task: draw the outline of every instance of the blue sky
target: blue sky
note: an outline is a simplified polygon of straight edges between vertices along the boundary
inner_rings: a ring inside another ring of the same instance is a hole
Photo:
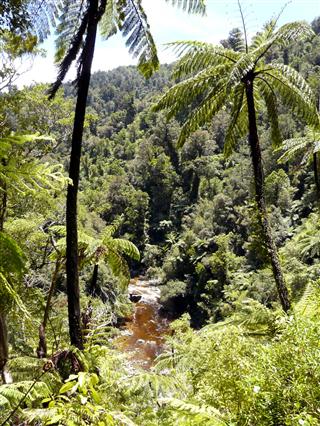
[[[236,0],[207,0],[207,13],[205,17],[189,15],[181,10],[174,8],[163,0],[141,0],[147,13],[152,32],[159,50],[159,56],[162,63],[174,61],[175,57],[169,50],[164,47],[165,43],[177,40],[199,40],[217,43],[222,39],[227,37],[230,30],[236,26],[241,27],[241,18]],[[136,63],[127,52],[122,37],[117,35],[108,41],[98,40],[93,65],[93,70],[108,70],[121,65],[127,65]],[[277,0],[242,0],[241,3],[245,18],[248,33],[252,35],[269,19],[279,14],[286,2]],[[29,84],[33,82],[53,82],[56,72],[53,61],[53,37],[42,46],[48,51],[46,58],[37,58],[29,71],[21,76],[18,85]],[[279,20],[279,25],[292,21],[303,20],[310,22],[316,17],[320,15],[320,0],[292,0],[285,8]],[[68,78],[73,78],[71,73]]]

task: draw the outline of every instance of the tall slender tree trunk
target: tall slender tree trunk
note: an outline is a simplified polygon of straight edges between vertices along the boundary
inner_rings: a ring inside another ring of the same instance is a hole
[[[9,357],[8,344],[8,339],[6,319],[6,315],[2,312],[1,314],[0,312],[0,372],[3,383],[7,384],[8,383],[12,383],[12,378],[10,372],[7,370],[6,365]]]
[[[47,299],[43,320],[39,327],[39,341],[37,351],[38,358],[43,358],[47,357],[47,352],[46,335],[45,330],[46,332],[46,326],[49,318],[49,314],[51,306],[51,302],[54,292],[61,263],[59,257],[56,262],[55,269],[52,278]]]
[[[250,79],[246,81],[246,96],[248,108],[249,130],[249,137],[248,135],[252,162],[254,172],[255,196],[259,214],[260,223],[270,259],[279,297],[283,309],[286,313],[290,308],[290,303],[287,288],[281,266],[276,246],[273,239],[268,217],[264,193],[264,179],[261,152],[257,129],[255,107],[253,91],[253,81]]]
[[[69,326],[69,331],[71,344],[83,350],[82,328],[81,323],[80,300],[78,260],[77,207],[77,199],[79,180],[80,162],[84,123],[88,93],[89,86],[91,75],[91,69],[95,46],[98,21],[98,0],[90,0],[87,32],[81,59],[82,64],[79,77],[77,98],[71,146],[71,152],[69,170],[69,175],[73,184],[68,186],[66,210],[66,222],[67,236],[66,259],[67,285]]]

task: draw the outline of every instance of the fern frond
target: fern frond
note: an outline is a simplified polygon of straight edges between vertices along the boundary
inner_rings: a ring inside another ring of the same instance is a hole
[[[193,45],[175,65],[172,76],[177,79],[193,74],[210,67],[221,67],[225,66],[225,72],[229,71],[237,58],[237,54],[231,50],[216,47],[210,44],[202,43],[199,46],[197,42],[188,42]]]
[[[292,42],[310,37],[314,35],[312,28],[307,23],[303,22],[293,22],[284,25],[279,28],[279,30],[270,37],[266,39],[264,43],[260,44],[253,50],[249,49],[254,59],[256,65],[264,56],[274,45],[285,46],[289,45]]]
[[[129,52],[135,57],[139,57],[138,64],[138,68],[143,75],[148,78],[159,68],[159,62],[156,47],[150,31],[150,27],[144,10],[141,3],[141,0],[125,0],[125,5],[121,10],[120,21],[120,30],[122,34],[126,39],[126,45],[129,49]]]
[[[226,66],[222,65],[223,66],[213,66],[198,73],[197,75],[177,84],[168,91],[158,102],[152,109],[156,111],[166,108],[167,110],[167,118],[171,118],[184,109],[185,106],[204,97],[210,88],[211,92],[218,88],[220,83],[219,79],[221,75],[225,75],[226,70],[227,72]]]
[[[19,246],[15,241],[15,240],[5,233],[0,231],[0,257],[1,261],[0,266],[0,272],[2,272],[10,275],[13,274],[19,279],[21,278],[25,268],[26,257],[22,250]]]
[[[53,99],[57,91],[60,87],[64,79],[72,64],[76,59],[82,46],[85,33],[87,29],[88,21],[88,11],[86,11],[81,20],[80,24],[77,29],[75,33],[72,37],[72,40],[67,44],[63,38],[64,37],[58,38],[56,48],[57,48],[56,59],[57,61],[63,58],[59,65],[59,69],[58,74],[56,80],[50,87],[48,91],[49,99]],[[68,45],[68,50],[66,53],[66,48]],[[67,30],[70,32],[73,30],[69,29]],[[64,32],[62,30],[62,35]]]
[[[319,126],[319,118],[315,104],[312,97],[311,99],[308,95],[309,91],[302,90],[300,80],[294,81],[293,78],[289,78],[280,68],[269,66],[268,69],[263,71],[264,79],[273,87],[275,92],[279,94],[284,104],[291,108],[302,118],[306,121],[306,123],[312,126]]]
[[[102,17],[100,23],[100,32],[103,38],[107,39],[114,35],[118,32],[119,27],[121,24],[120,22],[119,9],[117,6],[117,1],[115,0],[109,0],[107,3],[106,7],[105,12]]]
[[[304,152],[308,151],[310,155],[311,154],[310,149],[310,141],[308,138],[304,137],[300,137],[298,138],[294,138],[286,140],[283,141],[282,146],[277,149],[283,151],[283,154],[279,157],[278,162],[279,163],[284,163],[291,160],[292,159],[300,152]]]
[[[277,98],[275,93],[269,83],[262,77],[257,77],[255,81],[264,100],[267,108],[268,116],[271,129],[271,138],[274,146],[279,146],[281,142],[281,135],[279,127],[278,117]]]
[[[262,44],[266,43],[274,31],[276,26],[277,21],[275,20],[271,20],[265,24],[263,31],[256,34],[252,39],[252,41],[250,47],[250,51],[255,50],[261,46]]]
[[[203,421],[206,420],[206,424],[213,426],[226,426],[227,424],[223,419],[222,415],[216,408],[205,405],[198,405],[195,403],[186,402],[178,399],[172,398],[162,398],[158,400],[160,404],[169,406],[173,410],[177,412],[182,414],[186,414],[190,416],[190,421],[193,417],[193,424],[202,424]]]
[[[0,385],[0,395],[4,398],[9,402],[11,407],[15,407],[24,396],[30,388],[34,381],[18,381],[20,382],[10,384]],[[48,386],[45,382],[40,381],[36,382],[31,391],[29,392],[25,401],[29,406],[35,401],[39,402],[43,399],[50,396],[51,392]]]
[[[140,259],[140,253],[137,247],[131,241],[123,239],[117,239],[117,238],[112,240],[112,243],[117,251],[118,251],[137,261],[141,260]]]
[[[168,47],[172,47],[175,54],[179,57],[186,55],[190,55],[190,56],[202,53],[210,53],[213,58],[215,57],[217,62],[222,63],[219,61],[229,61],[232,63],[236,63],[239,58],[241,57],[241,53],[225,48],[221,46],[216,46],[209,43],[194,41],[186,40],[188,41],[179,41],[168,43],[167,44]]]
[[[49,36],[51,27],[55,27],[64,4],[70,2],[70,0],[49,0],[40,2],[36,0],[30,0],[27,5],[27,13],[31,22],[33,31],[35,32],[40,42],[42,42]]]
[[[174,6],[180,7],[184,10],[189,12],[187,13],[194,13],[204,15],[206,11],[206,7],[205,0],[165,0],[168,2],[172,2],[170,3]]]
[[[177,146],[179,147],[183,146],[187,138],[196,130],[200,127],[208,122],[222,107],[225,101],[226,97],[226,85],[225,81],[221,80],[219,87],[212,90],[209,93],[196,109],[192,113],[183,125],[178,139]]]
[[[150,394],[157,398],[166,394],[171,393],[174,389],[179,388],[179,384],[173,377],[168,375],[158,374],[151,372],[141,372],[138,374],[133,376],[128,380],[128,384],[130,391],[134,393],[139,392]]]
[[[245,100],[245,87],[241,84],[235,87],[233,97],[234,100],[231,111],[230,120],[226,133],[224,147],[224,156],[229,157],[232,153],[237,143],[248,131],[247,106]]]
[[[303,316],[310,318],[314,318],[319,316],[320,310],[319,298],[320,294],[320,290],[319,281],[314,282],[310,282],[307,284],[302,296],[299,301],[295,305],[294,310],[298,315]]]

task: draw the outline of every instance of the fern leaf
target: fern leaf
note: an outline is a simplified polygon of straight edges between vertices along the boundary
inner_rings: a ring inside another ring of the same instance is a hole
[[[234,92],[233,98],[234,100],[231,111],[231,116],[226,133],[225,141],[224,146],[224,155],[227,157],[231,155],[239,139],[244,136],[247,132],[248,126],[247,116],[247,112],[245,100],[245,91],[244,86],[241,84],[235,87]]]
[[[140,259],[140,253],[137,247],[131,241],[123,239],[113,239],[111,244],[114,244],[115,249],[133,259],[137,261],[141,260]]]
[[[226,426],[226,424],[223,420],[222,414],[215,408],[203,405],[198,405],[173,398],[162,398],[158,400],[160,404],[168,405],[175,411],[182,413],[186,413],[191,416],[198,416],[202,420],[207,419],[212,426]]]
[[[308,91],[302,89],[300,80],[295,80],[292,74],[288,77],[282,68],[280,72],[280,67],[274,67],[270,65],[267,70],[263,71],[264,78],[274,89],[274,91],[280,95],[283,103],[291,108],[302,118],[306,121],[306,123],[312,126],[319,126],[319,118],[315,104],[312,97],[311,99],[308,95]]]
[[[265,81],[263,77],[257,77],[256,81],[257,85],[260,90],[258,91],[261,93],[266,105],[268,114],[269,121],[271,129],[271,138],[274,146],[279,146],[281,142],[281,136],[279,127],[278,116],[277,100],[276,95],[271,87],[267,81]]]
[[[206,7],[205,2],[204,0],[166,0],[167,2],[171,2],[173,6],[177,6],[182,8],[184,10],[188,11],[188,13],[196,13],[204,15],[206,11]]]
[[[129,52],[135,57],[139,57],[138,64],[138,68],[143,75],[148,78],[159,68],[159,62],[154,41],[150,31],[150,27],[145,13],[140,0],[125,0],[125,6],[121,9],[120,22],[120,30],[122,34],[126,39],[126,45],[129,49]]]
[[[225,89],[226,85],[224,81],[220,81],[220,87],[209,92],[209,93],[196,109],[192,113],[186,121],[182,127],[178,140],[177,145],[179,147],[183,146],[186,140],[190,135],[193,132],[206,123],[220,110],[224,103],[226,98],[226,93]]]

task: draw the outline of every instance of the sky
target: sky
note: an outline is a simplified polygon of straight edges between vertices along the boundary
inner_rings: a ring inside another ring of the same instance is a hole
[[[142,4],[147,14],[152,33],[156,43],[161,63],[168,63],[174,61],[175,57],[171,51],[165,47],[166,43],[178,40],[194,40],[205,41],[217,44],[220,40],[228,37],[229,31],[233,28],[242,26],[237,0],[206,0],[207,10],[206,16],[200,16],[190,15],[162,0],[142,0]],[[242,0],[241,3],[248,33],[252,35],[261,28],[265,22],[278,15],[282,8],[286,6],[279,20],[279,25],[292,21],[303,20],[310,22],[316,17],[320,16],[320,0],[293,0],[289,2],[278,0]],[[129,65],[137,63],[129,55],[125,46],[124,40],[119,34],[106,41],[98,37],[93,64],[93,71],[104,70],[109,70],[121,65]],[[54,63],[54,35],[41,46],[46,52],[46,57],[38,57],[28,67],[28,71],[23,73],[15,83],[20,87],[36,82],[54,82],[56,71]],[[66,80],[71,79],[75,71],[71,71]]]

